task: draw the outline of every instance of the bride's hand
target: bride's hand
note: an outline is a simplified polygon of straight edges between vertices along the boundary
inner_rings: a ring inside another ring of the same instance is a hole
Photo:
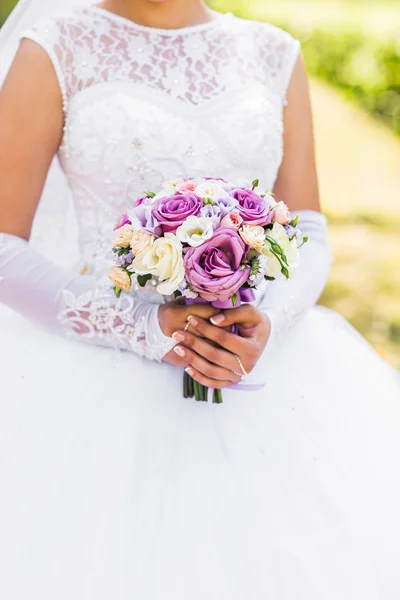
[[[164,304],[160,306],[158,314],[159,321],[162,332],[168,337],[172,337],[175,331],[184,330],[187,323],[187,319],[191,315],[200,317],[204,319],[210,319],[220,311],[208,304],[199,304],[187,306],[183,304],[179,301]],[[189,366],[187,362],[172,350],[164,356],[163,361],[178,366]]]
[[[239,382],[244,374],[241,369],[240,362],[247,374],[253,370],[267,343],[270,335],[271,325],[268,317],[253,306],[245,305],[239,308],[222,311],[210,317],[211,323],[200,316],[191,314],[189,321],[193,332],[180,330],[176,331],[172,336],[181,343],[172,350],[184,362],[180,364],[188,364],[187,372],[198,382],[208,387],[221,389]],[[238,325],[238,335],[227,332],[224,328],[234,324]]]

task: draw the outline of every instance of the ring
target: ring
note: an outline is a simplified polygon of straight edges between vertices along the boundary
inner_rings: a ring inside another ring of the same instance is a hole
[[[235,354],[234,355],[239,365],[242,372],[241,374],[235,373],[240,376],[243,381],[248,375],[239,356]]]
[[[190,325],[190,322],[189,324],[188,320],[184,328],[184,331],[187,331]]]

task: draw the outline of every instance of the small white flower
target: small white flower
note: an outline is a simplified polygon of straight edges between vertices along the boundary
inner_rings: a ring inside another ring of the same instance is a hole
[[[198,186],[194,191],[196,195],[203,199],[210,199],[214,201],[224,198],[229,197],[229,195],[226,190],[222,187],[221,182],[210,181],[206,181]]]
[[[250,276],[249,279],[250,284],[256,288],[258,288],[264,281],[264,277],[266,273],[267,267],[267,258],[262,253],[256,259],[258,263],[258,272]]]
[[[157,200],[171,196],[175,194],[177,190],[176,191],[177,186],[183,184],[184,180],[180,178],[169,180],[164,182],[160,191],[153,197],[153,202]]]
[[[192,215],[188,217],[184,223],[177,229],[176,234],[178,238],[182,243],[186,243],[193,247],[197,247],[212,237],[213,233],[213,219],[206,217],[197,217]]]

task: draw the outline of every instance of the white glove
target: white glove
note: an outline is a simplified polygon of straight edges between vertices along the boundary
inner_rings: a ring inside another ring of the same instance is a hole
[[[0,234],[0,301],[29,318],[49,328],[54,332],[75,337],[92,344],[106,346],[130,351],[153,360],[161,361],[164,355],[172,349],[176,342],[171,338],[166,337],[161,330],[158,318],[159,304],[148,303],[140,299],[140,295],[122,293],[120,299],[116,298],[111,286],[101,286],[94,278],[74,275],[52,263],[33,250],[24,239],[5,234]]]
[[[316,304],[327,282],[332,262],[332,256],[328,238],[326,218],[319,212],[308,210],[298,211],[299,219],[299,227],[303,236],[308,236],[309,240],[300,250],[300,264],[291,279],[287,280],[283,277],[267,284],[265,292],[258,304],[259,310],[268,315],[271,322],[271,334],[268,347],[280,342],[288,329],[312,307]]]

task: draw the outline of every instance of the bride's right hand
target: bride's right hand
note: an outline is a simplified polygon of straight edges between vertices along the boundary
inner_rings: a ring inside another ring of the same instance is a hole
[[[221,311],[208,304],[201,304],[185,305],[178,301],[164,304],[160,306],[158,316],[161,329],[164,335],[171,338],[173,333],[179,330],[183,330],[186,326],[188,317],[192,315],[208,320]],[[176,366],[184,367],[188,366],[188,362],[181,358],[172,350],[164,356],[163,361]]]

